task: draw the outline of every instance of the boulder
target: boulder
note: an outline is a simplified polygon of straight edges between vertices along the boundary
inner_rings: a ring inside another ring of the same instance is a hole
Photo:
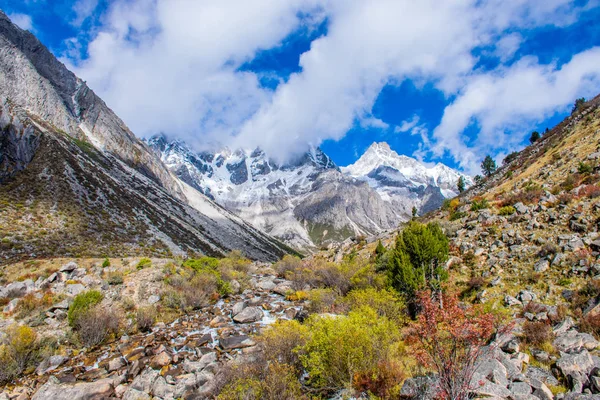
[[[239,336],[232,336],[225,338],[221,338],[219,341],[221,347],[225,350],[229,350],[242,348],[249,347],[256,345],[256,343],[246,335],[241,335]]]
[[[70,273],[78,268],[78,265],[74,262],[69,262],[61,267],[59,271],[60,272],[66,273]]]
[[[589,353],[586,349],[582,349],[581,351],[568,354],[563,354],[558,360],[556,364],[558,368],[565,377],[573,376],[578,377],[582,374],[587,376],[594,367],[594,363]]]
[[[151,361],[150,366],[155,369],[160,369],[170,364],[172,360],[171,356],[165,351],[162,351],[162,352],[153,357]]]
[[[103,379],[93,382],[81,382],[73,384],[62,384],[55,378],[50,378],[49,381],[38,389],[31,399],[34,400],[51,400],[58,399],[81,400],[99,400],[109,398],[114,394],[113,381],[111,378],[107,379]]]
[[[258,321],[262,319],[264,315],[262,310],[256,307],[247,307],[242,311],[238,314],[233,317],[233,321],[240,323],[249,323]]]

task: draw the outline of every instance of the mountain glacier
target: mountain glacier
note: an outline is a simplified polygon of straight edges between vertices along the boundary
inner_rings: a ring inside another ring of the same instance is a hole
[[[301,156],[287,163],[279,164],[261,150],[224,149],[214,152],[195,152],[182,141],[168,141],[163,135],[157,135],[146,141],[168,167],[182,180],[254,226],[303,251],[311,251],[326,244],[342,241],[352,236],[374,234],[394,228],[410,218],[413,205],[422,213],[439,207],[445,198],[455,196],[459,173],[442,164],[429,168],[412,158],[398,155],[385,143],[374,143],[355,164],[340,169],[320,148],[310,148]]]

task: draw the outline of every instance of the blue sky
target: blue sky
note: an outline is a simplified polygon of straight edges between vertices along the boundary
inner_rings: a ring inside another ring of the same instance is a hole
[[[416,3],[410,0],[348,1],[324,0],[224,0],[216,3],[187,0],[0,0],[0,6],[15,22],[32,32],[95,90],[140,137],[162,132],[173,138],[182,138],[198,149],[216,145],[261,147],[276,158],[287,158],[303,150],[307,144],[319,145],[340,165],[352,164],[373,141],[386,141],[399,153],[414,156],[426,162],[442,162],[471,174],[477,173],[480,160],[488,153],[500,160],[508,153],[526,146],[530,131],[552,127],[568,114],[575,98],[596,96],[600,90],[600,1],[566,0],[485,0],[441,3],[431,0]]]

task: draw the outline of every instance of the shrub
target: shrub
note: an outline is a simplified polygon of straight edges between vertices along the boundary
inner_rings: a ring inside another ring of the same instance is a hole
[[[309,384],[318,390],[331,391],[351,386],[355,376],[370,372],[376,375],[378,364],[389,359],[392,346],[399,338],[398,326],[386,318],[378,316],[374,309],[364,307],[360,310],[351,312],[346,316],[331,317],[311,316],[307,323],[311,335],[304,348],[305,353],[300,356],[301,361],[309,376]]]
[[[307,327],[294,320],[288,321],[282,321],[280,320],[263,331],[261,335],[256,338],[263,351],[265,361],[272,363],[276,362],[288,365],[295,369],[295,373],[298,377],[303,373],[302,364],[299,357],[304,354],[303,348],[306,343],[309,336],[309,331]]]
[[[285,255],[282,259],[273,265],[273,267],[280,277],[285,277],[289,272],[294,272],[301,269],[303,265],[302,260],[298,257],[290,255]]]
[[[138,330],[143,332],[146,331],[150,331],[154,324],[156,320],[157,316],[157,312],[155,306],[144,306],[146,307],[141,307],[137,310],[136,317],[136,323]]]
[[[136,267],[139,271],[140,270],[151,266],[152,263],[150,259],[145,257],[141,259],[140,260]]]
[[[334,289],[330,288],[320,288],[311,290],[308,294],[309,303],[307,307],[308,312],[312,313],[316,313],[333,312],[336,303],[338,298],[338,293]]]
[[[355,374],[353,381],[353,386],[357,391],[370,393],[378,399],[391,399],[400,398],[401,383],[405,381],[406,375],[404,372],[404,366],[395,361],[380,361],[377,366],[377,373],[373,374],[371,371],[367,372],[362,372]]]
[[[476,211],[489,208],[489,204],[487,200],[485,199],[473,199],[472,203],[471,204],[471,211]]]
[[[219,265],[219,260],[215,258],[211,257],[203,257],[196,259],[189,259],[185,261],[182,265],[185,267],[193,269],[196,271],[216,270]]]
[[[512,206],[504,206],[499,209],[499,215],[503,216],[507,216],[512,215],[516,212],[515,208]]]
[[[475,277],[471,277],[467,283],[467,286],[466,293],[471,293],[479,291],[485,287],[486,285],[487,287],[487,282],[483,277],[479,276],[473,276]]]
[[[94,306],[79,313],[75,323],[75,328],[83,345],[87,347],[93,347],[101,344],[112,335],[117,335],[120,327],[120,317],[116,312],[111,309]]]
[[[510,152],[503,160],[503,164],[508,164],[517,158],[517,157],[519,153],[517,152]]]
[[[255,371],[242,368],[234,374],[236,375],[229,383],[225,385],[221,392],[216,398],[220,400],[268,400],[291,399],[303,399],[301,386],[294,373],[293,369],[288,365],[275,362],[267,365],[263,370]]]
[[[454,221],[465,217],[466,215],[467,217],[467,213],[465,212],[464,212],[455,211],[450,213],[449,218],[450,221]]]
[[[543,322],[539,321],[534,322],[530,321],[526,321],[523,325],[523,334],[525,342],[532,345],[539,346],[551,341],[554,335],[551,327],[547,324]]]
[[[69,308],[68,313],[68,322],[71,327],[75,326],[80,316],[85,312],[102,301],[103,297],[102,293],[95,290],[92,290],[81,293],[75,297],[73,302]]]
[[[36,361],[39,344],[36,332],[28,326],[13,324],[6,329],[6,334],[0,346],[0,383],[5,383],[17,377],[33,364]]]
[[[491,314],[482,312],[481,308],[474,307],[464,308],[459,306],[457,297],[445,294],[433,299],[431,292],[420,292],[419,298],[422,311],[417,320],[413,325],[408,336],[409,342],[415,346],[417,362],[422,366],[436,372],[439,378],[439,389],[438,398],[449,400],[454,399],[468,399],[475,371],[489,349],[486,345],[495,333],[494,324],[494,318]]]
[[[348,306],[351,311],[356,311],[363,307],[367,306],[376,311],[379,316],[387,318],[397,323],[404,324],[406,320],[406,305],[397,292],[390,290],[378,290],[374,288],[359,290],[353,290],[345,297],[344,302]]]
[[[593,168],[590,164],[582,162],[579,162],[578,167],[578,173],[583,175],[586,174],[590,174],[593,172]]]
[[[109,259],[108,257],[104,259],[102,264],[102,268],[105,268],[110,266],[111,264]]]
[[[123,284],[124,280],[124,276],[122,272],[118,271],[114,271],[109,273],[106,280],[109,285],[116,285]]]
[[[559,252],[561,250],[555,244],[547,242],[543,245],[538,253],[538,257],[542,258],[546,257],[550,255],[553,255]]]
[[[595,198],[600,197],[600,187],[596,185],[587,185],[581,189],[578,193],[580,197]]]

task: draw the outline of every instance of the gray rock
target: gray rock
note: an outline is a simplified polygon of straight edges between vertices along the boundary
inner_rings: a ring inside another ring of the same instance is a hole
[[[534,270],[537,272],[544,272],[548,270],[550,265],[549,261],[546,259],[541,259],[543,260],[539,260],[534,266]]]
[[[565,377],[572,376],[577,377],[581,374],[588,376],[594,366],[594,363],[588,351],[583,348],[581,351],[568,354],[562,354],[556,364],[559,369]]]
[[[256,307],[247,307],[242,311],[238,314],[233,317],[233,321],[240,323],[249,323],[258,321],[263,318],[264,314],[262,310]]]
[[[69,262],[61,267],[59,271],[60,272],[64,272],[69,273],[76,270],[79,266],[74,262]]]
[[[225,350],[229,350],[242,348],[249,347],[256,345],[256,343],[246,335],[241,335],[239,336],[233,336],[225,338],[222,338],[219,340],[221,348]]]
[[[71,284],[66,286],[66,292],[71,296],[75,296],[85,291],[85,286],[81,284]]]
[[[241,301],[234,304],[231,311],[231,315],[234,316],[235,316],[243,311],[245,307],[245,302]]]
[[[600,343],[592,336],[586,333],[581,333],[574,331],[569,331],[557,337],[554,342],[554,346],[560,351],[567,352],[571,352],[578,349],[583,348],[588,350],[592,350],[598,347]]]
[[[47,383],[40,387],[32,397],[32,400],[53,400],[58,399],[81,400],[99,400],[108,398],[113,395],[114,391],[112,379],[104,379],[93,382],[84,382],[72,384],[61,384],[55,379],[50,379]]]
[[[160,296],[156,295],[150,295],[148,299],[148,303],[152,305],[158,303],[160,300]]]
[[[129,387],[124,393],[122,397],[122,400],[151,400],[151,396],[148,394],[142,391]]]
[[[152,387],[155,381],[159,375],[159,371],[154,370],[151,368],[146,368],[143,372],[134,379],[129,388],[136,390],[147,393],[150,393]]]
[[[514,204],[514,206],[513,206],[518,214],[524,214],[528,212],[528,208],[522,203],[521,202]]]

